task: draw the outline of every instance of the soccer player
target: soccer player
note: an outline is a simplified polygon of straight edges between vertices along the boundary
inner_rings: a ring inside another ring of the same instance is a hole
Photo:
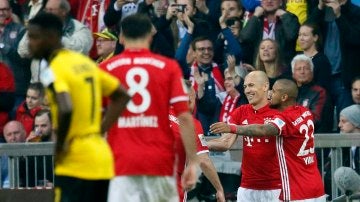
[[[241,169],[242,176],[240,188],[238,189],[237,198],[238,202],[242,201],[246,202],[253,201],[257,201],[278,202],[281,189],[280,173],[276,149],[277,138],[273,136],[257,137],[247,136],[243,136],[243,155]],[[252,71],[245,77],[244,84],[244,92],[250,104],[242,105],[234,110],[230,116],[229,122],[238,125],[259,124],[263,124],[277,113],[277,110],[269,108],[268,98],[269,82],[267,75],[262,71]],[[236,135],[229,133],[224,133],[220,138],[209,141],[208,146],[210,150],[226,151],[233,145],[237,137]]]
[[[278,136],[276,147],[279,159],[279,166],[282,182],[282,192],[279,199],[282,201],[291,201],[322,202],[326,201],[324,190],[324,186],[317,166],[317,161],[314,146],[314,118],[308,108],[296,105],[296,101],[298,90],[296,85],[293,81],[285,79],[280,79],[275,82],[272,90],[271,103],[271,107],[279,109],[282,112],[274,116],[272,120],[268,120],[266,124],[255,124],[244,126],[229,125],[224,123],[216,123],[211,126],[211,130],[215,133],[222,132],[231,132],[240,135],[245,135],[254,137],[267,136]]]
[[[47,89],[47,94],[50,104],[53,124],[57,137],[55,152],[55,201],[107,201],[109,179],[113,177],[113,160],[110,148],[101,134],[108,129],[117,118],[130,98],[120,85],[117,79],[101,70],[92,60],[81,54],[62,48],[61,39],[63,26],[61,20],[53,14],[42,13],[30,20],[28,28],[29,44],[29,49],[34,57],[38,59],[43,58],[49,63],[49,67],[41,72],[40,79]],[[101,123],[101,102],[102,96],[109,96],[112,101]]]
[[[198,163],[196,155],[193,120],[188,108],[188,97],[179,66],[176,61],[150,52],[149,48],[152,37],[152,25],[149,18],[140,14],[136,14],[126,17],[121,23],[120,42],[124,44],[125,49],[123,53],[108,60],[101,64],[101,67],[120,79],[132,97],[124,112],[119,118],[117,123],[108,131],[108,140],[113,151],[115,159],[115,171],[116,177],[110,182],[109,197],[109,202],[128,201],[134,202],[139,201],[155,202],[160,201],[168,201],[179,202],[174,175],[175,154],[174,147],[175,140],[171,130],[168,116],[171,104],[178,119],[181,133],[184,144],[188,162],[183,175],[182,184],[184,189],[188,190],[194,186],[196,181],[196,167]]]
[[[197,154],[199,158],[200,166],[201,170],[214,187],[216,191],[216,198],[218,202],[225,202],[224,191],[215,167],[211,160],[209,156],[209,151],[206,142],[201,124],[197,119],[193,118],[195,129],[195,135],[197,150]],[[170,125],[173,132],[175,136],[176,140],[177,161],[177,185],[180,201],[181,202],[186,201],[187,197],[186,192],[183,191],[181,184],[181,176],[184,170],[186,162],[186,156],[180,134],[179,127],[179,122],[171,109],[169,116]],[[196,94],[191,82],[192,81],[184,81],[189,92],[189,104],[190,112],[193,113],[196,103]]]

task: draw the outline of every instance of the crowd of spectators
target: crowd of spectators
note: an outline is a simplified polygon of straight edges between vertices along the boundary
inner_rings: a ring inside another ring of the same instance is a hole
[[[261,0],[223,0],[219,1],[203,0],[88,0],[84,1],[70,0],[0,0],[0,137],[4,143],[3,128],[8,121],[16,120],[24,126],[26,133],[25,139],[35,133],[36,125],[34,121],[38,113],[47,108],[44,91],[39,82],[39,74],[46,65],[45,61],[34,60],[29,53],[26,28],[28,20],[40,12],[49,12],[59,16],[64,24],[62,43],[64,47],[90,56],[99,63],[121,52],[124,48],[117,41],[121,31],[118,27],[120,21],[125,17],[134,13],[142,13],[149,16],[153,24],[153,40],[151,44],[152,51],[176,59],[180,64],[184,78],[192,81],[197,97],[197,104],[194,114],[201,121],[205,134],[208,134],[209,126],[218,121],[226,121],[229,114],[238,106],[247,103],[243,89],[243,80],[247,73],[254,70],[264,71],[269,78],[271,86],[277,79],[284,78],[294,79],[299,87],[298,104],[307,107],[314,113],[316,132],[335,132],[339,131],[332,118],[338,120],[341,110],[351,105],[360,103],[360,20],[360,9],[358,1],[344,0],[325,1]]]

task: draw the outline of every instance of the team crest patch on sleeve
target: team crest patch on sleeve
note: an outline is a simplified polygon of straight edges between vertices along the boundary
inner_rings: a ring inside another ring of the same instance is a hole
[[[271,121],[271,122],[275,124],[280,128],[282,128],[285,124],[285,122],[279,118],[275,118],[275,119]]]
[[[202,146],[207,146],[207,143],[205,138],[203,134],[198,134],[198,137],[200,141]]]

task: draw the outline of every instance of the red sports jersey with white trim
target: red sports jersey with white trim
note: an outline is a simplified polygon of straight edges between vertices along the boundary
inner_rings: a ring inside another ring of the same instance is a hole
[[[257,137],[243,136],[243,152],[241,173],[242,171],[241,187],[250,189],[261,190],[280,189],[281,185],[280,174],[276,146],[277,137],[271,136]],[[238,125],[259,124],[264,124],[274,116],[278,111],[270,108],[268,105],[255,111],[250,104],[242,105],[233,111],[228,122]]]
[[[175,139],[170,127],[168,116],[171,104],[176,114],[188,111],[188,96],[182,78],[182,74],[179,66],[176,61],[153,53],[146,49],[130,49],[102,64],[101,67],[117,77],[132,97],[125,110],[118,119],[117,123],[108,131],[108,140],[113,152],[115,159],[115,172],[117,176],[124,175],[142,175],[173,176],[175,155],[174,149]]]
[[[294,200],[302,200],[319,197],[324,195],[324,186],[322,182],[321,176],[317,166],[317,162],[314,145],[314,119],[312,114],[307,108],[300,106],[287,107],[281,114],[275,116],[273,120],[269,122],[280,130],[280,140],[277,146],[279,153],[279,161],[282,180],[282,192],[280,199],[285,201]]]
[[[176,146],[175,146],[177,158],[177,169],[176,173],[177,179],[177,186],[179,194],[180,201],[184,201],[184,192],[181,185],[181,177],[185,167],[186,160],[186,156],[185,149],[183,145],[179,128],[179,124],[178,120],[172,111],[169,113],[170,125],[176,140]],[[196,136],[195,139],[197,150],[197,154],[208,153],[209,151],[206,141],[204,137],[203,130],[201,124],[197,119],[193,118],[194,121],[195,133]]]

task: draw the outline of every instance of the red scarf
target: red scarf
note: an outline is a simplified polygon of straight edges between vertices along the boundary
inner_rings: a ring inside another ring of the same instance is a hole
[[[213,67],[211,74],[211,77],[213,77],[215,82],[216,93],[224,91],[224,79],[221,73],[220,69],[217,65],[216,63],[212,63],[212,67]],[[198,87],[196,82],[195,81],[194,76],[194,72],[197,67],[198,69],[198,65],[195,61],[191,67],[190,67],[191,69],[190,76],[189,80],[191,81],[193,86],[196,92],[198,89]]]
[[[236,107],[238,100],[240,97],[240,95],[237,95],[237,96],[233,98],[228,94],[225,98],[221,108],[220,114],[219,121],[223,122],[227,122],[229,117],[231,113]]]
[[[266,18],[268,17],[264,17],[263,30],[263,39],[270,38],[274,40],[275,40],[275,28],[276,22],[274,23],[269,23],[268,19]]]

